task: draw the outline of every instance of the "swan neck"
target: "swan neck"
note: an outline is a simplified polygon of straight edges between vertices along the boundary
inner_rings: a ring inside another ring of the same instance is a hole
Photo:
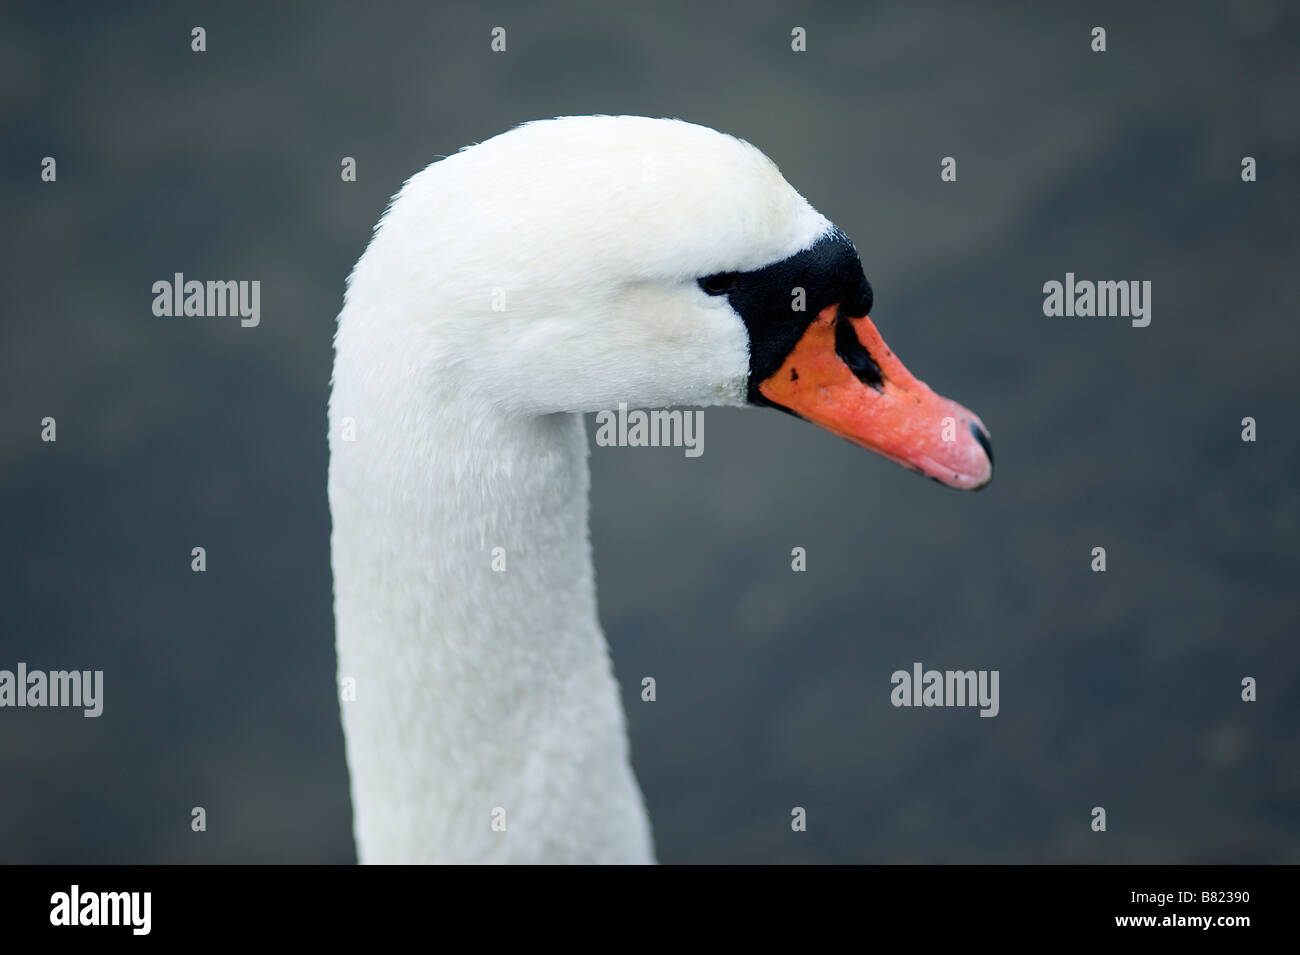
[[[353,374],[340,354],[331,401],[330,499],[339,680],[359,857],[374,862],[536,861],[650,861],[651,853],[646,813],[628,761],[624,716],[605,641],[598,624],[587,520],[589,476],[584,428],[580,415],[513,416],[485,412],[380,376]]]

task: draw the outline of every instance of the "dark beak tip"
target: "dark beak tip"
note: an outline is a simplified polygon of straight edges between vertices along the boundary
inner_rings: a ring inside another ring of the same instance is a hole
[[[971,432],[976,441],[980,444],[988,459],[991,467],[994,465],[994,458],[989,435],[972,422],[969,426]]]

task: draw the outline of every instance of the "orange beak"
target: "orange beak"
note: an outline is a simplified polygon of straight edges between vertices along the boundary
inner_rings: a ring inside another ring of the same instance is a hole
[[[778,371],[757,386],[765,399],[856,444],[953,488],[977,489],[991,482],[993,466],[989,434],[978,417],[966,408],[937,394],[913,376],[888,348],[869,317],[843,316],[838,305],[830,305],[817,314]]]

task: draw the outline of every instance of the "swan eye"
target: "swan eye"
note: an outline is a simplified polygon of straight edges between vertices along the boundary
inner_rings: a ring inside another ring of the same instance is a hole
[[[731,272],[725,272],[701,278],[699,284],[703,291],[712,296],[723,295],[735,286],[739,273]]]

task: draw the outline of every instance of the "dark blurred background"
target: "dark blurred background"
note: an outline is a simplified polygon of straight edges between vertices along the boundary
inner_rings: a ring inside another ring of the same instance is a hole
[[[593,448],[593,527],[602,615],[627,703],[634,756],[663,861],[1300,862],[1300,648],[1297,644],[1297,263],[1300,250],[1300,24],[1293,4],[1021,4],[540,5],[336,3],[295,6],[35,4],[0,12],[0,192],[3,292],[0,344],[0,667],[104,669],[105,713],[95,721],[74,710],[0,710],[0,862],[352,861],[350,809],[334,682],[325,411],[334,325],[348,274],[392,192],[429,161],[533,118],[597,112],[681,117],[750,139],[777,162],[790,182],[855,239],[876,292],[875,321],[914,373],[981,414],[995,437],[997,480],[977,496],[949,492],[789,417],[761,410],[706,411],[705,450]],[[153,317],[151,284],[174,274],[262,281],[262,324]],[[1001,670],[1001,713],[891,707],[889,675],[912,665]],[[1043,317],[1042,284],[1065,276],[1152,281],[1153,322]],[[641,676],[657,677],[658,702],[639,701]],[[1259,702],[1240,701],[1241,677],[1259,679]],[[958,182],[939,181],[942,156],[958,158]],[[1089,571],[1093,546],[1107,547],[1108,573]],[[507,28],[507,53],[489,51],[491,27]],[[340,181],[341,157],[357,157],[358,182]],[[808,572],[790,572],[791,547],[807,548]],[[190,831],[190,807],[207,808],[207,832]],[[194,545],[207,547],[208,572],[190,572]],[[808,808],[808,832],[790,831],[794,805]],[[58,443],[40,442],[44,416],[57,418]],[[1258,442],[1240,440],[1242,417],[1258,419]],[[1089,49],[1094,25],[1107,28],[1107,53]],[[207,28],[207,53],[190,51],[194,25]],[[807,29],[807,53],[790,51],[792,27]],[[45,155],[57,158],[57,183],[39,180]],[[1088,828],[1096,805],[1108,809],[1108,832]],[[1240,180],[1245,155],[1258,159],[1258,182]]]

